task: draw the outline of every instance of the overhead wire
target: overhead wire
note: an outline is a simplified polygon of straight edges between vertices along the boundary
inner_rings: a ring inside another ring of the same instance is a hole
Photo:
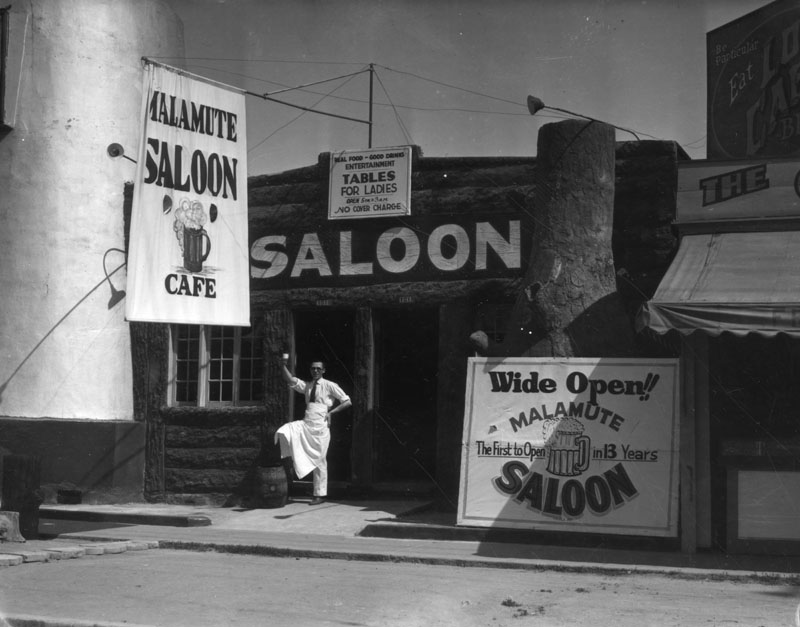
[[[372,63],[372,67],[379,67],[389,72],[412,77],[427,82],[484,98],[513,105],[521,108],[527,106],[517,101],[499,97],[494,95],[430,78],[417,73],[401,70],[380,64]],[[275,59],[249,59],[213,57],[188,57],[180,59],[185,62],[197,60],[204,61],[217,61],[251,63],[268,63],[336,65],[356,65],[364,67],[365,63],[330,61],[318,61]],[[406,108],[424,111],[460,111],[472,113],[481,113],[489,115],[503,115],[526,116],[530,113],[496,112],[464,109],[412,107],[407,105],[398,105],[391,103],[374,103],[380,106],[390,106],[394,108]],[[637,130],[616,126],[616,128],[655,139],[659,138]],[[302,90],[304,86],[291,87],[286,85],[283,91]],[[312,83],[307,84],[312,85],[333,80],[341,77],[335,77]],[[152,59],[175,59],[178,57],[163,57],[153,56]],[[273,82],[267,80],[249,76],[249,78],[266,82]],[[212,69],[224,73],[228,71],[217,68]],[[364,102],[363,100],[353,99],[357,102]],[[345,100],[350,100],[342,97],[336,97]]]
[[[316,101],[312,107],[313,108],[305,108],[302,113],[298,114],[295,118],[287,122],[271,133],[264,138],[254,146],[248,149],[248,155],[257,148],[259,147],[278,132],[283,129],[289,126],[302,117],[305,113],[314,111],[313,107],[319,104],[331,95],[332,93],[348,84],[356,75],[350,75],[348,79],[343,84],[339,85]]]
[[[375,103],[381,106],[390,106],[394,112],[396,118],[405,138],[410,140],[411,136],[401,118],[398,111],[399,108],[423,111],[462,111],[498,115],[518,115],[525,116],[525,113],[494,112],[444,108],[426,108],[395,104],[389,95],[385,85],[378,75],[379,83],[389,101],[388,105],[381,103]],[[448,83],[428,78],[412,72],[403,71],[381,65],[374,65],[390,72],[413,77],[418,79],[485,98],[518,106],[524,106],[520,103]],[[317,112],[310,108],[305,108],[302,113],[268,135],[248,151],[250,152],[259,147],[276,133],[285,128],[303,116],[307,112]],[[748,416],[753,423],[763,430],[777,442],[776,438],[760,424],[750,412],[742,406],[738,402],[733,396],[726,393],[734,404],[740,406],[744,414]],[[326,80],[295,87],[287,87],[283,91],[301,90],[310,93],[315,93],[305,88],[335,79],[326,79]],[[324,95],[315,103],[314,107],[328,97],[346,100],[350,99],[332,95],[340,86]],[[622,279],[627,281],[639,294],[643,298],[648,297],[633,282],[623,276]],[[536,216],[525,207],[520,205],[519,208],[530,218],[537,222]],[[300,63],[313,64],[318,62],[304,61],[287,61],[271,60],[267,62]],[[704,141],[707,137],[704,136],[686,145],[691,147]],[[237,60],[235,59],[211,59],[198,57],[190,60]],[[702,364],[709,372],[709,376],[713,378],[710,371],[710,364],[703,362]],[[556,119],[564,119],[569,116],[564,115],[560,117],[556,115],[549,116]],[[660,138],[644,133],[640,134],[655,139]],[[718,386],[722,389],[721,381],[714,379]],[[338,64],[333,62],[320,62],[320,64]],[[399,437],[390,429],[393,434],[402,445]],[[429,235],[420,229],[414,229],[419,232]],[[355,72],[352,76],[360,74],[362,72]],[[266,82],[273,82],[262,79],[256,79]],[[275,101],[284,104],[289,104],[279,101]],[[359,99],[355,102],[364,102]],[[225,71],[216,69],[216,71]]]
[[[375,77],[382,89],[394,112],[397,121],[405,138],[410,145],[414,143],[410,133],[408,131],[406,126],[392,101],[387,89],[380,76],[377,72],[373,72]]]
[[[399,117],[398,109],[437,113],[444,112],[455,112],[491,115],[529,117],[529,112],[494,111],[482,109],[471,109],[459,107],[426,107],[398,104],[393,102],[381,77],[376,73],[389,103],[374,102],[372,106],[389,107],[394,111],[404,138],[409,139],[410,135]],[[281,92],[297,91],[326,97],[347,102],[366,104],[367,100],[336,95],[332,92],[322,93],[308,89],[306,87],[368,72],[369,68],[360,63],[361,69],[353,73],[334,77],[302,85],[292,86],[247,74],[229,71],[214,67],[189,64],[194,68],[200,68],[262,82],[278,85],[282,88]],[[377,64],[371,64],[375,67],[385,68],[389,71],[404,74],[446,87],[487,98],[516,105],[520,107],[525,106],[517,102],[446,83],[409,72],[405,72]],[[269,93],[262,95],[253,91],[245,90],[247,94],[303,110],[303,106],[272,98]],[[360,120],[313,109],[319,101],[307,109],[312,112],[364,123]],[[539,117],[551,119],[563,119],[568,116],[562,113],[550,111],[546,113],[540,113]],[[204,57],[186,59],[188,60],[217,60]],[[271,133],[256,145],[260,145],[275,134]],[[276,130],[284,129],[285,125]],[[298,120],[299,116],[291,121]]]

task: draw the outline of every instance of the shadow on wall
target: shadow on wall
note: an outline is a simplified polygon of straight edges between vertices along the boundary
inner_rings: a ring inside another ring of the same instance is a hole
[[[143,502],[143,483],[145,456],[145,427],[143,423],[126,422],[43,420],[25,420],[2,418],[0,422],[0,455],[17,454],[41,457],[41,487],[45,503],[57,503],[58,491],[80,491],[83,503]],[[2,466],[0,462],[0,485],[2,485]]]
[[[16,375],[43,344],[77,308],[105,283],[108,281],[111,288],[111,298],[107,307],[110,309],[117,305],[125,295],[124,291],[116,290],[111,282],[110,277],[112,276],[126,265],[125,261],[109,273],[105,272],[105,255],[112,250],[123,252],[119,249],[111,248],[104,254],[103,259],[104,278],[93,287],[74,304],[39,340],[36,344],[15,368],[4,382],[0,386],[0,404],[2,404],[2,396],[8,386]]]

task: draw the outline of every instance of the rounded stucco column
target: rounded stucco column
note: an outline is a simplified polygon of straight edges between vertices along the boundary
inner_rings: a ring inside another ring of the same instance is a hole
[[[111,289],[104,265],[116,290],[125,289],[124,253],[112,249],[124,249],[123,193],[125,182],[134,179],[135,165],[129,159],[108,157],[107,145],[118,142],[134,158],[138,147],[143,69],[141,56],[183,58],[183,25],[166,2],[159,0],[31,0],[11,6],[5,119],[12,129],[0,132],[0,338],[0,416],[130,420],[133,415],[130,337],[122,303],[110,304]]]

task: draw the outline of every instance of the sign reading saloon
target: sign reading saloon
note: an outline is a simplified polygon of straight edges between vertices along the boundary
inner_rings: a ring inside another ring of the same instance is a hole
[[[249,286],[247,246],[248,237],[247,162],[244,92],[191,77],[172,69],[148,63],[145,68],[141,140],[134,191],[129,248],[126,312],[127,320],[239,326],[249,326]]]
[[[520,219],[515,215],[495,215],[484,218],[475,215],[467,217],[423,218],[396,220],[366,220],[353,229],[325,227],[303,231],[287,228],[256,237],[250,247],[250,270],[254,289],[276,289],[319,286],[323,287],[365,285],[380,283],[463,279],[512,278],[520,275],[523,259],[528,260],[531,237],[523,237]]]
[[[461,479],[457,523],[466,525],[676,537],[678,506],[678,402],[677,359],[596,359],[470,358],[468,372]]]
[[[410,215],[411,165],[411,147],[406,147],[373,149],[366,151],[348,151],[331,154],[329,185],[329,202],[328,215],[329,219],[354,219],[372,217]]]
[[[797,76],[800,71],[800,5],[794,0],[777,0],[707,34],[707,51],[708,159],[742,159],[758,157],[786,157],[800,154],[800,99]]]

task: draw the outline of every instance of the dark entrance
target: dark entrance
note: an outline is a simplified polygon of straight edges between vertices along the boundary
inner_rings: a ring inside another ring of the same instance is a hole
[[[326,310],[298,311],[294,313],[295,333],[294,331],[297,362],[294,374],[307,382],[310,378],[310,365],[312,361],[321,360],[326,364],[325,378],[338,383],[349,396],[353,395],[354,339],[354,312],[347,310]],[[331,426],[331,439],[327,458],[328,462],[329,482],[349,482],[351,477],[350,454],[352,439],[353,410],[350,409],[336,414]],[[301,395],[294,393],[294,419],[302,419],[306,405]]]
[[[375,482],[432,482],[435,475],[438,348],[438,308],[377,310],[375,314],[376,332],[376,407],[374,415],[373,464]]]

